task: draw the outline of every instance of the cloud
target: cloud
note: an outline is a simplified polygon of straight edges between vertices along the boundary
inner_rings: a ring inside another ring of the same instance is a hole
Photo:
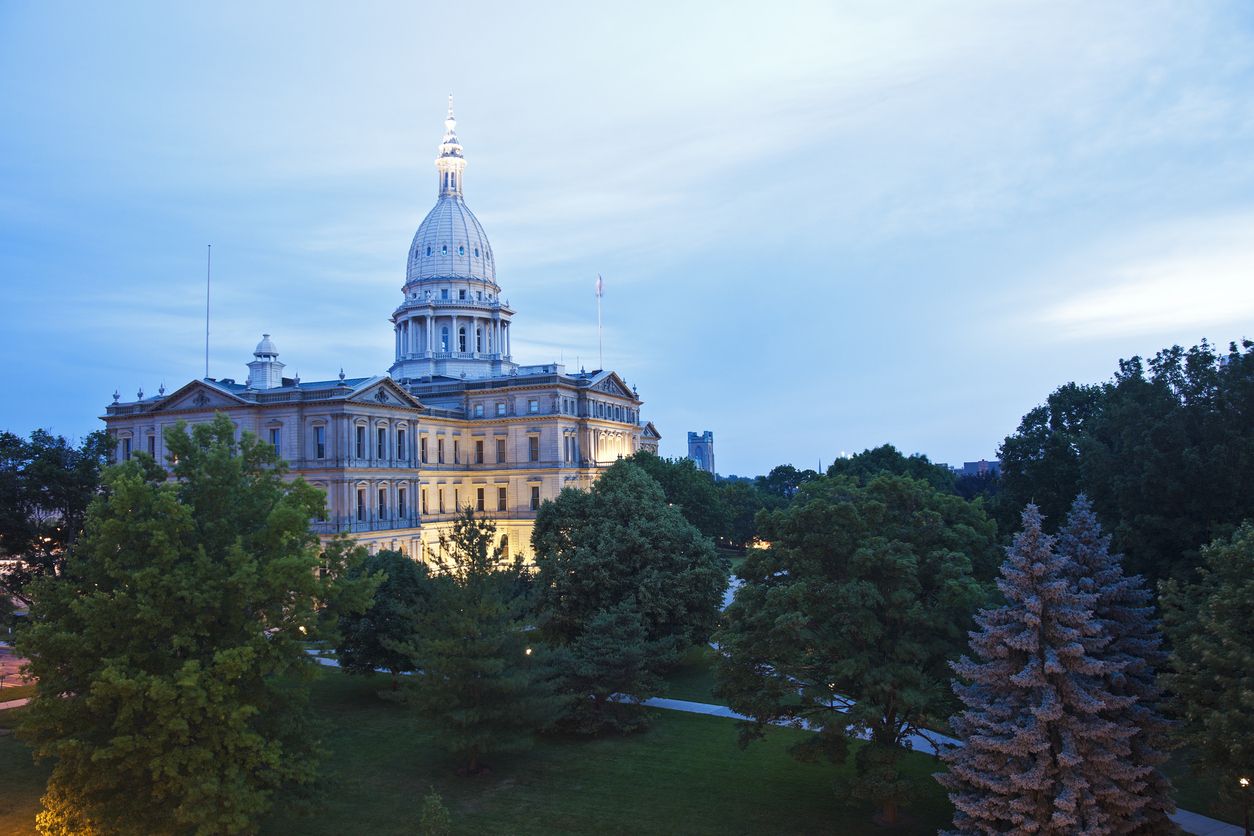
[[[1069,298],[1042,311],[1039,321],[1063,337],[1081,339],[1211,329],[1228,324],[1250,325],[1254,320],[1254,214],[1197,220],[1144,232],[1104,257],[1106,264],[1098,267],[1083,280],[1090,288],[1076,290]]]

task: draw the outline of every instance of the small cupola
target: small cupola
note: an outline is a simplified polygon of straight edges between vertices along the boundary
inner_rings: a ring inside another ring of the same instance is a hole
[[[277,388],[283,385],[282,373],[285,365],[278,360],[278,351],[269,334],[264,334],[254,352],[254,360],[248,364],[249,371],[248,388],[253,389],[268,389]]]

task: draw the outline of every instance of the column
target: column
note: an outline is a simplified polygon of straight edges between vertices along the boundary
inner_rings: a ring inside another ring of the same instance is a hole
[[[458,337],[458,317],[454,314],[451,319],[450,340],[450,351],[456,352],[461,349]]]
[[[426,335],[427,339],[427,349],[429,353],[435,351],[434,332],[434,319],[433,315],[429,314],[426,317],[426,327],[427,331]]]

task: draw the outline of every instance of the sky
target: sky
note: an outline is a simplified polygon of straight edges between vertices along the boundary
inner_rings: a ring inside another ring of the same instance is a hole
[[[1247,2],[645,3],[24,3],[0,0],[0,360],[8,378],[0,404],[0,428],[24,434],[40,426],[77,438],[95,428],[115,389],[127,400],[203,376],[206,244],[214,245],[210,376],[242,378],[261,333],[272,334],[288,370],[308,380],[384,374],[394,357],[390,313],[400,301],[408,243],[437,196],[434,162],[450,91],[467,160],[464,194],[492,240],[502,292],[515,309],[514,359],[597,367],[595,275],[604,275],[604,363],[637,387],[671,457],[685,454],[687,431],[713,430],[718,471],[752,476],[784,462],[807,468],[885,442],[950,464],[991,457],[1022,416],[1062,383],[1109,380],[1120,359],[1206,338],[1220,345],[1254,335],[1254,6]]]

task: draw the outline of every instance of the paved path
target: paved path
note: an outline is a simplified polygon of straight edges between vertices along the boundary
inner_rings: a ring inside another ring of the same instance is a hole
[[[1179,810],[1170,818],[1185,832],[1197,836],[1245,836],[1242,828],[1187,811]],[[747,720],[747,716],[738,713],[726,706],[665,698],[650,698],[643,702],[646,707],[732,719]],[[920,734],[911,735],[908,739],[913,749],[934,756],[937,751],[937,745],[961,745],[960,741],[942,734],[928,731]],[[320,665],[331,667],[340,667],[336,659],[320,655],[321,651],[307,650],[311,658]],[[803,727],[809,728],[808,724],[803,722]],[[777,725],[790,725],[785,722]]]
[[[0,702],[0,711],[17,708],[25,705],[30,701],[29,698],[23,698],[2,702]]]

